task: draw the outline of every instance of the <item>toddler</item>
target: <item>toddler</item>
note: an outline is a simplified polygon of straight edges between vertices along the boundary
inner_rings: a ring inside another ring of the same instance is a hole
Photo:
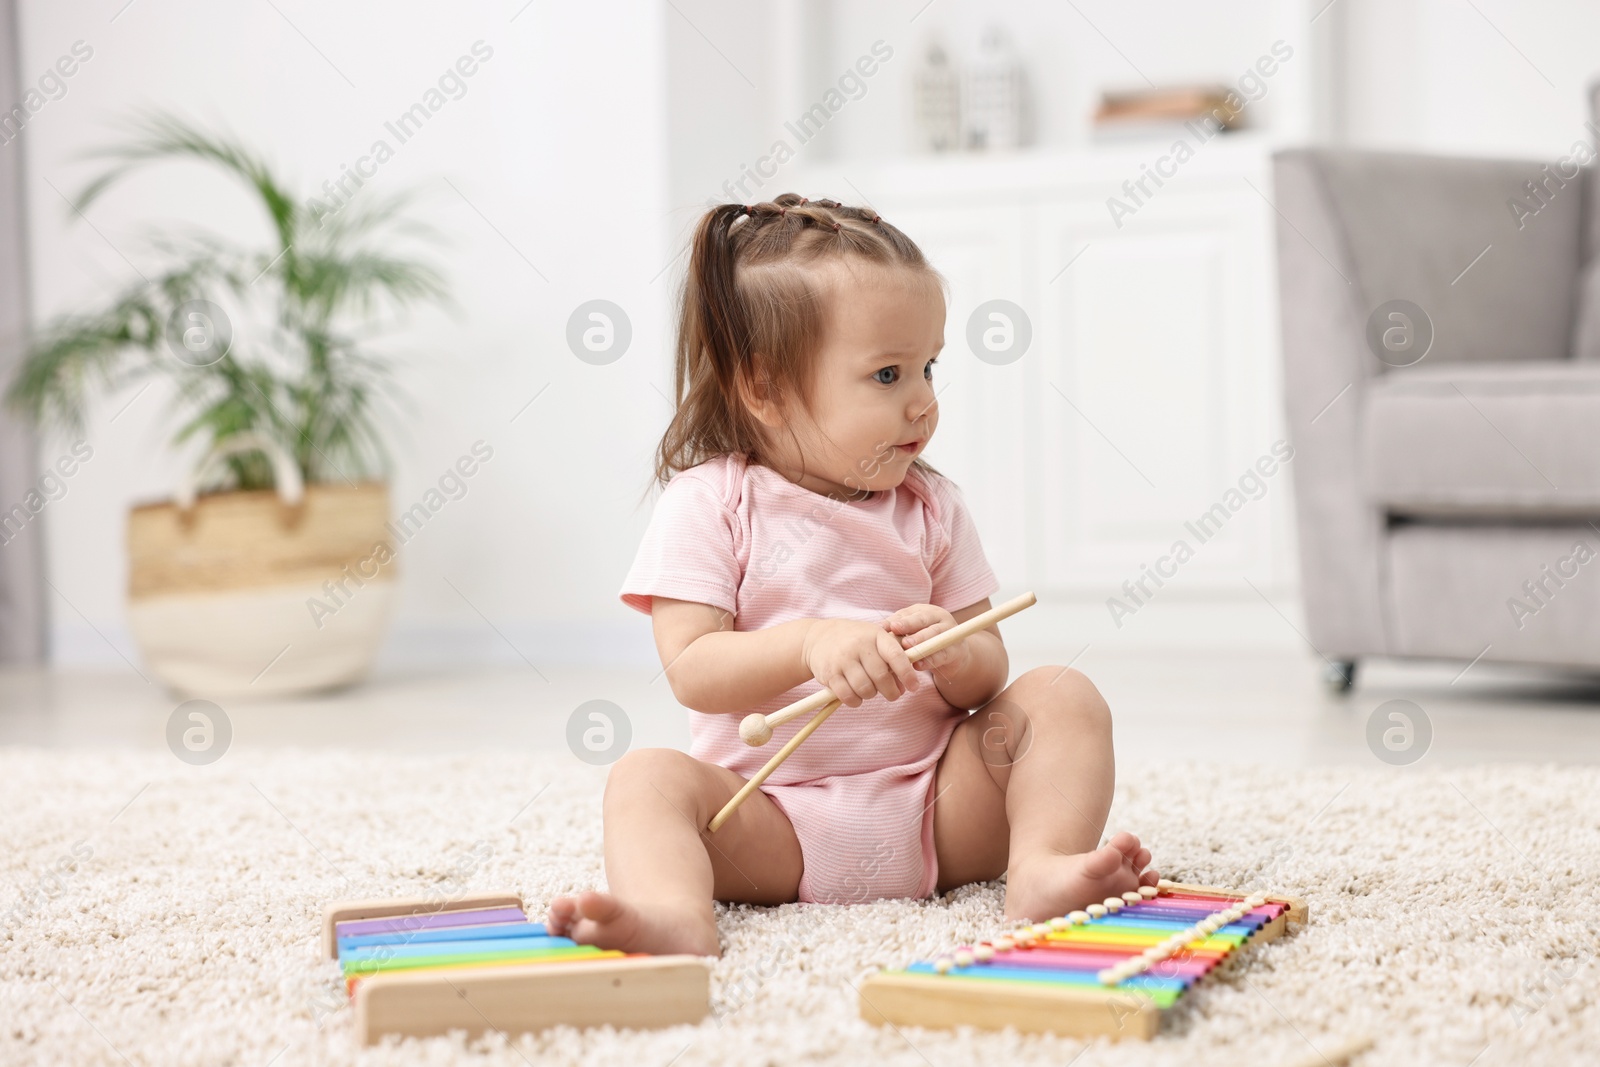
[[[945,332],[944,281],[907,236],[872,211],[786,194],[764,204],[716,206],[697,224],[685,283],[676,352],[676,411],[657,452],[656,481],[665,485],[620,598],[648,615],[673,694],[691,713],[692,750],[635,749],[613,765],[604,795],[604,858],[609,890],[553,899],[547,921],[552,933],[628,952],[719,954],[713,903],[854,902],[929,894],[1006,875],[1006,918],[1044,920],[1158,880],[1147,850],[1128,832],[1100,845],[1114,781],[1111,720],[1106,702],[1083,674],[1060,666],[1037,667],[1008,684],[1009,656],[995,626],[915,663],[904,650],[988,609],[997,585],[959,491],[921,457],[939,423],[933,371]],[[737,731],[745,714],[775,711],[826,686],[844,705],[713,835],[704,829],[713,816],[806,720],[785,723],[763,749],[744,745]]]

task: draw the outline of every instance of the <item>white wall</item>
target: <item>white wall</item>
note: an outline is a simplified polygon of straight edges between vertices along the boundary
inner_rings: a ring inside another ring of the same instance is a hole
[[[31,122],[19,143],[27,155],[35,315],[43,318],[113,293],[152,261],[137,239],[147,222],[186,219],[244,238],[263,235],[246,197],[196,166],[165,167],[134,179],[70,225],[65,202],[97,169],[75,156],[114,137],[116,120],[138,105],[165,105],[234,131],[310,192],[352,160],[478,38],[496,55],[374,180],[385,191],[421,183],[424,215],[452,236],[444,255],[462,310],[419,315],[393,334],[419,413],[396,426],[395,507],[406,507],[477,438],[491,442],[497,456],[404,553],[404,600],[389,660],[459,657],[517,659],[486,618],[535,663],[610,656],[652,661],[647,625],[614,598],[650,509],[636,506],[669,405],[673,255],[702,202],[769,144],[796,90],[893,30],[897,57],[838,134],[829,154],[891,146],[894,123],[905,121],[906,83],[928,32],[966,33],[992,15],[1013,26],[1040,25],[1022,44],[1054,101],[1041,116],[1046,137],[1070,145],[1097,83],[1133,84],[1111,43],[1159,81],[1226,74],[1260,52],[1240,18],[1256,17],[1265,42],[1283,34],[1287,3],[1256,0],[1175,34],[1167,6],[1079,2],[1083,16],[1050,2],[942,3],[916,16],[924,0],[815,5],[796,0],[615,0],[595,5],[561,5],[506,3],[207,4],[192,0],[89,4],[78,0],[22,0],[23,77],[34,79],[82,39],[95,53]],[[1331,115],[1334,138],[1354,145],[1474,154],[1555,155],[1583,134],[1584,88],[1599,66],[1600,6],[1569,0],[1339,0],[1304,30],[1336,37],[1330,94],[1299,113]],[[57,660],[121,664],[107,640],[132,656],[123,623],[123,521],[129,502],[166,495],[178,471],[161,397],[152,389],[111,422],[130,396],[107,397],[90,421],[95,457],[45,512]],[[576,304],[599,296],[621,303],[634,321],[633,348],[615,365],[589,367],[565,349],[564,323]],[[513,426],[508,419],[548,382],[548,390]],[[813,33],[825,35],[810,53],[796,46]],[[43,463],[65,447],[47,442]]]
[[[1577,138],[1595,139],[1583,126],[1588,119],[1587,87],[1600,73],[1600,5],[1582,0],[1340,0],[1326,17],[1339,17],[1347,51],[1342,73],[1342,140],[1365,147],[1471,155],[1493,155],[1544,158],[1563,155]]]
[[[636,659],[653,655],[648,629],[615,598],[650,508],[635,508],[668,407],[656,390],[667,386],[665,201],[664,6],[649,0],[568,6],[514,3],[207,4],[194,0],[144,0],[117,13],[118,4],[23,0],[23,71],[41,74],[79,39],[94,50],[61,97],[35,115],[18,142],[27,152],[35,315],[41,319],[103,298],[138,278],[134,266],[153,262],[138,240],[146,224],[178,219],[215,227],[242,240],[265,236],[246,195],[197,165],[162,166],[133,179],[90,210],[89,224],[68,224],[66,202],[99,168],[74,157],[117,136],[116,120],[140,105],[162,105],[235,132],[309,192],[353,160],[479,38],[495,50],[459,100],[451,100],[372,180],[383,191],[420,184],[426,195],[416,212],[446,231],[453,244],[441,253],[462,311],[420,314],[397,330],[389,346],[409,361],[401,379],[416,399],[416,414],[395,425],[394,505],[406,508],[478,438],[496,450],[463,499],[451,503],[402,552],[404,596],[390,657],[454,654],[517,658],[481,617],[486,616],[537,665],[595,648],[594,633],[620,637]],[[165,446],[172,424],[154,388],[110,421],[132,394],[106,398],[89,420],[94,456],[45,513],[57,660],[121,664],[100,634],[132,656],[123,625],[123,524],[128,503],[170,493],[179,461]],[[602,297],[622,305],[633,321],[634,343],[623,359],[602,368],[580,362],[565,346],[565,321],[579,302]],[[549,389],[512,425],[511,417],[545,385]],[[41,461],[52,460],[65,445],[47,442]]]
[[[1311,0],[1238,0],[1223,7],[1199,7],[1184,0],[1148,0],[1134,9],[1113,0],[1083,0],[1069,7],[1054,0],[953,0],[929,5],[925,0],[685,0],[668,15],[672,201],[680,226],[688,226],[691,213],[759,158],[780,138],[797,147],[796,157],[770,183],[745,187],[765,198],[784,190],[796,169],[826,163],[873,163],[914,153],[912,79],[932,43],[939,42],[955,63],[975,58],[981,33],[992,25],[1004,30],[1028,76],[1036,119],[1035,144],[1048,149],[1083,149],[1091,143],[1090,124],[1101,91],[1196,80],[1232,84],[1281,37],[1296,50],[1295,62],[1273,80],[1272,91],[1251,107],[1250,123],[1291,135],[1303,134],[1312,120],[1308,97],[1320,72],[1313,39],[1325,31],[1303,14]],[[881,41],[893,53],[822,132],[800,147],[784,125],[818,102],[843,73]]]

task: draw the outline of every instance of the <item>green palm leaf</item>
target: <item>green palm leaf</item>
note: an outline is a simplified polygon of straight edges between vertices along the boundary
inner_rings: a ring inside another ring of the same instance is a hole
[[[169,266],[97,310],[58,317],[30,337],[4,397],[9,406],[43,426],[81,430],[90,398],[157,377],[170,383],[173,445],[198,439],[208,448],[246,431],[267,434],[295,457],[308,484],[368,477],[388,465],[382,425],[401,402],[386,362],[365,350],[354,338],[370,331],[381,311],[428,303],[451,305],[446,279],[434,265],[395,252],[404,241],[442,242],[438,232],[408,216],[413,196],[365,189],[332,212],[316,213],[301,205],[264,160],[229,136],[213,135],[173,115],[158,113],[134,120],[131,139],[91,155],[113,163],[80,192],[72,204],[81,213],[136,169],[160,162],[197,161],[245,184],[259,203],[275,239],[268,247],[246,248],[207,231],[170,228],[147,235],[147,250]],[[234,322],[233,346],[222,360],[194,367],[173,355],[169,325],[185,302],[202,299],[235,309],[258,329]],[[233,457],[217,483],[247,489],[271,487],[272,469],[261,455]]]

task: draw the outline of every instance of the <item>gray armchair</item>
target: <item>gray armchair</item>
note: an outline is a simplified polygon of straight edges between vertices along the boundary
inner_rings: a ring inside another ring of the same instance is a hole
[[[1274,157],[1284,373],[1308,640],[1330,661],[1329,684],[1347,689],[1363,657],[1402,657],[1600,668],[1600,224],[1593,169],[1551,161],[1490,161],[1332,150],[1292,150]]]

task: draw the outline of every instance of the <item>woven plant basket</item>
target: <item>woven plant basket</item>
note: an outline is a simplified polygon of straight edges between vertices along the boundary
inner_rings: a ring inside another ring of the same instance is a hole
[[[384,636],[397,588],[387,488],[381,484],[302,486],[297,469],[274,443],[246,435],[213,452],[180,487],[176,501],[132,508],[127,529],[130,627],[149,667],[171,688],[183,694],[211,697],[269,697],[290,695],[349,685],[367,675]],[[205,469],[228,454],[261,450],[274,461],[277,491],[224,492],[196,498],[193,487]]]

